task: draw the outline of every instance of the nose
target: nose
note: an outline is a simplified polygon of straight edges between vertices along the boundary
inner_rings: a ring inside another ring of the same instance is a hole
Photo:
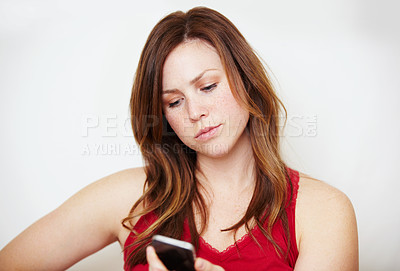
[[[195,122],[201,119],[202,118],[207,117],[209,112],[207,106],[201,100],[201,98],[196,98],[198,99],[190,99],[192,100],[187,99],[186,102],[187,109],[189,117],[192,122]]]

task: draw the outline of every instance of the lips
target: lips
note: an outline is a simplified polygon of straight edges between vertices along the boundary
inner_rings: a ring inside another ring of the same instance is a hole
[[[195,139],[204,140],[211,138],[217,131],[218,129],[222,124],[218,124],[220,125],[206,127],[202,129],[196,134]]]

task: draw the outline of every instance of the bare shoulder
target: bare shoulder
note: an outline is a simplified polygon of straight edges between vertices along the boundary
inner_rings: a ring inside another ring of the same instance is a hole
[[[143,167],[138,168],[133,168],[127,169],[114,173],[103,178],[89,185],[86,189],[91,190],[102,190],[107,191],[107,194],[116,199],[132,201],[135,198],[139,198],[143,192],[144,183],[146,179],[146,175]]]
[[[104,195],[100,204],[108,205],[103,207],[106,208],[112,213],[115,220],[115,231],[118,236],[120,234],[121,226],[121,220],[127,216],[132,206],[143,194],[146,175],[143,167],[133,168],[123,170],[105,177],[95,182],[87,187],[90,192],[91,193]]]
[[[136,186],[142,186],[144,183],[146,175],[143,167],[138,167],[136,168],[131,168],[119,171],[109,175],[96,182],[101,183],[107,183],[111,185],[116,185],[116,187],[123,188],[129,188],[134,189],[138,187]],[[119,187],[122,185],[124,187]]]
[[[111,174],[96,181],[87,186],[70,198],[66,203],[76,200],[78,202],[83,201],[85,202],[89,200],[96,204],[97,207],[102,207],[110,210],[111,207],[113,214],[121,215],[122,214],[126,215],[130,208],[139,198],[143,192],[144,183],[146,179],[146,175],[143,168],[130,168]]]
[[[296,266],[296,270],[358,270],[358,249],[357,226],[354,210],[351,201],[343,192],[332,186],[322,181],[310,177],[304,174],[300,174],[299,187],[296,208],[296,237],[299,250],[299,258]]]
[[[317,204],[322,208],[332,207],[336,209],[340,207],[341,208],[352,208],[352,205],[349,199],[343,192],[336,188],[320,180],[311,177],[302,173],[300,173],[299,187],[297,203],[298,207],[303,207],[303,205],[311,205],[304,207],[318,208],[314,205]]]
[[[300,234],[309,230],[310,224],[316,223],[320,223],[324,221],[330,221],[336,219],[352,219],[355,217],[352,203],[345,193],[334,187],[322,181],[301,173],[299,183],[299,188],[296,206],[296,219],[299,223]]]

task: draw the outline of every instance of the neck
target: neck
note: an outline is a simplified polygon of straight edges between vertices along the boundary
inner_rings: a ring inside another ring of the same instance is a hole
[[[254,159],[249,134],[245,131],[230,151],[225,155],[217,158],[198,154],[197,161],[197,166],[203,174],[196,174],[196,176],[200,182],[202,184],[209,188],[213,191],[218,190],[227,190],[227,186],[231,190],[243,190],[254,186],[255,181],[254,166]]]

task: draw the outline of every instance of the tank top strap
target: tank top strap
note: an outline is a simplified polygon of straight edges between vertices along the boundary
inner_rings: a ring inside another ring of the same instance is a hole
[[[289,245],[290,247],[288,257],[288,261],[293,267],[297,259],[299,253],[297,245],[296,235],[295,220],[295,214],[297,198],[299,186],[299,172],[290,168],[287,168],[290,181],[292,188],[288,182],[288,202],[286,210],[288,221],[290,240]],[[289,195],[292,190],[292,196]]]
[[[293,169],[289,168],[287,168],[288,176],[289,180],[288,181],[288,192],[287,207],[291,209],[294,209],[296,205],[297,198],[299,186],[299,172]]]

